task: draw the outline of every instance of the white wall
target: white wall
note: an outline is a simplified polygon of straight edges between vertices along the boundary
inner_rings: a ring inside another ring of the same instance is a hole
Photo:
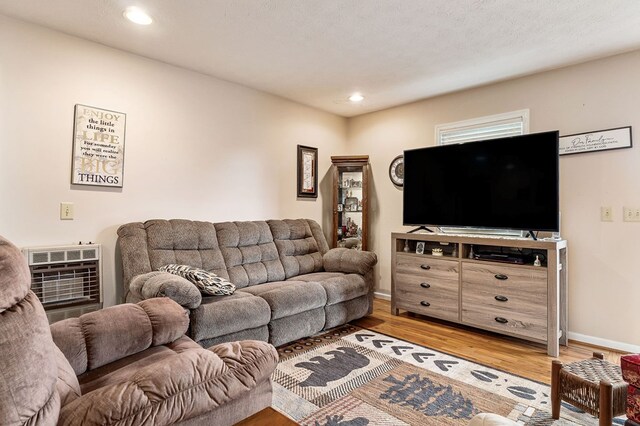
[[[527,108],[530,109],[530,131],[535,132],[558,129],[562,135],[630,125],[634,127],[633,138],[638,141],[640,124],[640,85],[637,72],[640,67],[640,50],[631,53],[430,99],[350,119],[348,125],[350,152],[370,154],[374,180],[372,246],[379,256],[378,288],[382,292],[390,292],[390,232],[407,230],[402,225],[402,193],[392,185],[388,177],[388,167],[393,158],[405,149],[434,145],[434,125]],[[640,346],[640,329],[637,325],[637,308],[640,297],[640,223],[622,223],[622,205],[640,207],[640,148],[565,156],[560,159],[561,189],[562,236],[569,241],[569,321],[570,337],[595,343],[631,348]],[[612,206],[615,219],[613,223],[600,222],[600,206]]]
[[[103,244],[104,287],[105,305],[116,303],[115,243],[117,226],[128,222],[159,218],[183,218],[212,221],[307,217],[322,221],[326,203],[322,196],[328,188],[325,180],[318,200],[297,201],[296,196],[296,144],[319,147],[319,172],[321,179],[330,167],[330,156],[344,154],[346,130],[345,119],[254,90],[0,16],[0,234],[21,246],[74,243],[91,241]],[[124,178],[123,189],[70,186],[73,113],[76,102],[127,113]],[[59,218],[60,201],[74,202],[75,220],[62,222]]]

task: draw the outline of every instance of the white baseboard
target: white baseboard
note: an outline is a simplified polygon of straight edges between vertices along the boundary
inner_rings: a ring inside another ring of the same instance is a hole
[[[601,338],[577,333],[572,332],[568,332],[567,337],[572,340],[588,344],[630,353],[640,353],[640,346]],[[391,298],[390,294],[385,292],[375,291],[373,297],[384,300],[390,300]]]
[[[391,299],[391,297],[389,293],[388,293],[377,291],[374,292],[374,297],[376,298],[385,300],[390,301]]]
[[[588,344],[621,351],[632,353],[640,353],[640,346],[596,337],[572,332],[568,332],[567,337],[571,340],[577,341]]]

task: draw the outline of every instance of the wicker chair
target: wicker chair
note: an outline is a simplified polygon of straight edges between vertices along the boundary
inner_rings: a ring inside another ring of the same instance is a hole
[[[633,355],[628,355],[621,357],[621,367],[624,380],[628,383],[626,407],[626,414],[628,418],[627,422],[624,424],[627,426],[640,426],[640,354]]]

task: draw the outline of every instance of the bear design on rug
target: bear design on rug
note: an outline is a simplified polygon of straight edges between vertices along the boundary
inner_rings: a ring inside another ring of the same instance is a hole
[[[313,373],[304,381],[300,385],[301,387],[316,386],[326,386],[328,382],[334,381],[345,377],[353,371],[368,365],[370,361],[367,357],[358,353],[355,349],[347,347],[340,347],[335,350],[329,351],[323,355],[334,355],[334,358],[326,358],[322,356],[317,356],[310,359],[309,362],[302,362],[294,365],[311,371]]]

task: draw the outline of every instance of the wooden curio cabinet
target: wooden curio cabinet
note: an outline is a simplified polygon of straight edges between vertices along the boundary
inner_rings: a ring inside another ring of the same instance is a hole
[[[332,156],[333,192],[333,218],[332,247],[342,247],[359,250],[368,250],[368,202],[369,158],[366,154],[361,156]]]

